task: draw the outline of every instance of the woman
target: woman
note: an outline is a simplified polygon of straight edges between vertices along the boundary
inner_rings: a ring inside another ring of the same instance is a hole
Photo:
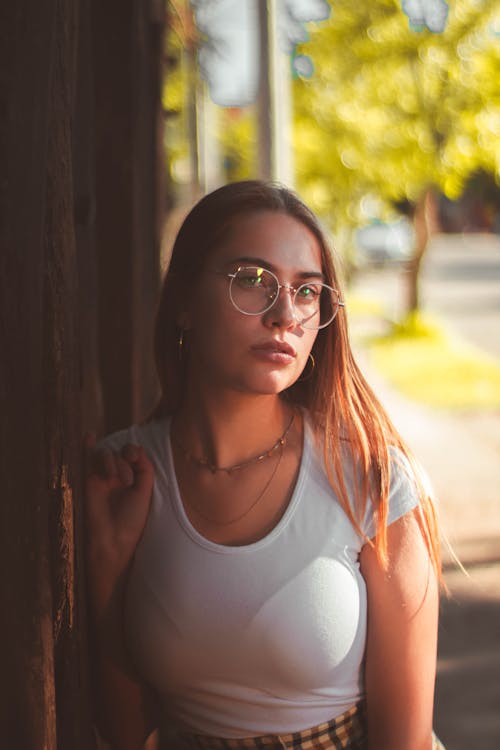
[[[188,215],[176,239],[163,287],[156,326],[156,359],[163,397],[150,420],[108,437],[94,454],[87,482],[89,584],[94,624],[100,721],[103,733],[117,750],[139,749],[157,722],[174,721],[177,733],[170,747],[309,747],[381,750],[429,750],[433,747],[432,714],[437,638],[439,556],[434,509],[414,461],[356,366],[348,342],[346,314],[331,254],[316,218],[293,193],[279,186],[252,181],[227,185],[202,199]]]

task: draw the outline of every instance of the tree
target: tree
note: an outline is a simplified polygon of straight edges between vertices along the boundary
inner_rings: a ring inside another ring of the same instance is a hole
[[[418,275],[432,227],[429,220],[433,191],[438,189],[451,198],[458,197],[469,174],[480,168],[498,174],[500,159],[497,147],[498,129],[500,59],[494,23],[494,2],[457,0],[451,8],[445,32],[436,35],[427,29],[415,32],[402,10],[399,0],[334,1],[329,21],[311,29],[311,39],[299,48],[314,60],[315,74],[311,79],[295,81],[296,133],[296,166],[298,185],[318,212],[326,217],[337,233],[360,221],[360,201],[368,194],[380,196],[388,206],[404,202],[414,207],[416,243],[410,268],[407,306],[409,311],[419,307]]]

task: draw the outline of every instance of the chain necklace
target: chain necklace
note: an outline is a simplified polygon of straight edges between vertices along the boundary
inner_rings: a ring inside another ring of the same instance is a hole
[[[202,468],[208,469],[214,474],[217,472],[225,472],[229,475],[236,471],[273,456],[276,451],[281,447],[283,449],[285,445],[287,436],[291,428],[295,418],[295,412],[294,412],[289,423],[283,433],[273,445],[271,448],[258,455],[251,458],[243,462],[226,467],[220,467],[213,463],[206,457],[199,458],[195,456],[182,445],[179,441],[174,438],[175,443],[187,459],[191,461]]]
[[[284,447],[285,441],[278,443],[277,447],[281,447],[281,451],[275,466],[270,476],[266,481],[263,488],[260,492],[257,497],[245,511],[234,518],[224,521],[220,521],[209,516],[199,509],[199,507],[193,503],[188,501],[190,506],[191,506],[198,516],[211,523],[220,526],[228,526],[236,523],[246,517],[255,507],[263,497],[271,484],[280,466],[284,451]],[[291,423],[286,430],[290,429]]]

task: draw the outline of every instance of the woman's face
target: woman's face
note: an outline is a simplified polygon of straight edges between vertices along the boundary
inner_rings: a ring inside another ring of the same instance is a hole
[[[268,311],[257,315],[245,315],[234,307],[229,296],[230,279],[223,274],[234,273],[239,266],[257,266],[273,271],[280,283],[297,287],[306,282],[323,280],[320,246],[316,238],[305,225],[287,214],[264,211],[235,219],[227,234],[208,259],[205,270],[193,290],[192,303],[182,316],[182,325],[187,329],[186,339],[189,344],[189,377],[199,384],[219,389],[258,394],[278,394],[297,380],[305,367],[317,334],[316,330],[302,328],[295,318],[292,293],[287,289],[281,289],[277,301]]]

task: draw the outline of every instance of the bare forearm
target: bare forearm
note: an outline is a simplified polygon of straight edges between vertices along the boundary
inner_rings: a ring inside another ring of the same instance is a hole
[[[415,514],[408,514],[388,528],[389,561],[387,570],[381,568],[372,549],[365,545],[362,554],[362,572],[367,583],[368,603],[368,625],[365,670],[365,685],[367,700],[369,750],[432,750],[433,701],[436,664],[438,610],[438,591],[437,580]]]
[[[125,589],[131,561],[118,561],[113,559],[98,545],[89,544],[87,548],[86,562],[87,572],[87,585],[91,633],[94,649],[107,654],[108,658],[117,665],[124,667],[128,663],[123,636],[123,622]]]
[[[397,720],[389,716],[385,722],[374,722],[369,720],[368,727],[368,750],[402,750],[432,750],[433,746],[432,730],[417,733],[413,732],[408,732],[405,727],[397,726]]]
[[[141,750],[153,727],[149,709],[145,697],[144,688],[114,666],[112,662],[104,655],[94,654],[93,679],[94,687],[93,694],[95,702],[95,721],[100,734],[105,741],[110,744],[112,750]]]
[[[128,569],[112,564],[94,549],[88,556],[89,594],[91,629],[91,646],[93,690],[97,726],[101,735],[111,746],[112,750],[139,750],[153,727],[144,688],[137,679],[128,657],[123,635],[123,601]]]

